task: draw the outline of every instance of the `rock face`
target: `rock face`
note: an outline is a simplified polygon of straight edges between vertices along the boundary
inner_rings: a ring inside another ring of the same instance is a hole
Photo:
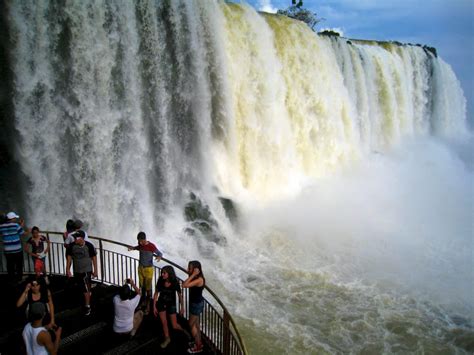
[[[190,226],[186,230],[187,234],[193,236],[197,236],[199,235],[210,241],[221,245],[226,243],[226,239],[219,230],[219,226],[216,220],[213,216],[208,205],[204,203],[201,199],[197,197],[195,193],[191,192],[189,195],[190,201],[185,205],[184,210],[186,221],[190,222]]]
[[[231,199],[223,197],[219,197],[219,199],[225,211],[227,217],[231,222],[231,223],[235,225],[238,221],[238,212],[236,207],[234,203]]]

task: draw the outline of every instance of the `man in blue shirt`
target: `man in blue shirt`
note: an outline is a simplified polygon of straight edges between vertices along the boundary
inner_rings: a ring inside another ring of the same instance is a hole
[[[0,225],[0,235],[2,238],[4,252],[7,262],[7,270],[10,281],[21,281],[23,274],[23,251],[21,237],[27,233],[23,228],[24,223],[23,220],[18,221],[19,216],[14,212],[9,212],[6,216],[6,221]]]

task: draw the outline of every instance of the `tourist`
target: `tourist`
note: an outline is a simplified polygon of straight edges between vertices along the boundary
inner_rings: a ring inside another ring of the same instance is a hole
[[[146,234],[143,232],[139,232],[137,236],[138,245],[133,247],[129,247],[128,250],[139,250],[139,259],[138,274],[140,287],[144,296],[144,301],[142,305],[145,314],[148,314],[150,310],[150,303],[152,292],[152,286],[154,269],[153,264],[153,257],[155,257],[157,262],[161,261],[162,254],[154,244],[146,239]]]
[[[66,273],[68,277],[72,277],[70,269],[72,263],[74,268],[74,280],[80,285],[84,295],[85,307],[85,315],[87,316],[91,314],[90,300],[91,300],[91,277],[97,277],[97,260],[95,247],[89,242],[85,240],[85,235],[83,231],[79,230],[73,234],[75,240],[66,250],[67,263],[66,266]]]
[[[43,303],[39,302],[31,304],[30,311],[30,316],[29,321],[24,328],[22,335],[26,347],[27,355],[37,355],[48,354],[53,355],[57,354],[61,338],[62,329],[60,327],[53,329],[54,333],[54,340],[50,333],[46,328],[42,326],[43,320],[46,313],[46,308]]]
[[[121,287],[118,295],[114,296],[113,300],[114,308],[114,314],[113,331],[120,335],[127,335],[134,336],[142,321],[144,315],[142,310],[135,311],[140,301],[141,294],[140,290],[136,285],[133,279],[127,279],[125,284]]]
[[[52,296],[50,291],[41,277],[34,277],[31,281],[27,283],[23,292],[17,301],[17,307],[22,307],[26,302],[26,315],[28,319],[31,311],[31,306],[36,303],[41,303],[45,305],[46,315],[43,320],[45,325],[48,329],[55,327],[54,306]]]
[[[189,277],[183,282],[182,287],[185,288],[189,288],[189,320],[188,320],[192,335],[194,339],[194,346],[187,350],[190,353],[199,353],[203,351],[203,345],[201,339],[201,333],[199,323],[200,314],[203,312],[204,306],[204,299],[202,294],[205,284],[205,279],[203,274],[201,265],[199,261],[190,261],[188,264],[188,273]]]
[[[157,282],[154,295],[153,310],[155,316],[159,316],[161,321],[164,334],[164,341],[160,344],[161,348],[166,348],[171,341],[169,332],[167,315],[169,315],[173,329],[184,331],[177,321],[176,308],[176,294],[178,294],[179,300],[179,314],[183,316],[183,298],[180,285],[175,275],[175,272],[172,266],[164,266],[161,271],[161,275]]]
[[[41,235],[38,227],[34,226],[31,230],[32,237],[30,237],[25,245],[24,250],[28,254],[32,257],[35,273],[37,277],[43,275],[47,284],[49,284],[49,280],[46,274],[45,261],[46,255],[49,251],[50,247],[50,242],[48,237]]]
[[[81,220],[77,219],[71,224],[70,220],[69,219],[66,225],[67,230],[66,232],[71,229],[72,229],[72,231],[68,233],[65,239],[64,238],[64,243],[65,247],[67,247],[71,245],[75,242],[75,233],[81,231],[83,235],[86,242],[90,242],[87,232],[83,230],[83,223]],[[69,222],[69,227],[68,225]]]
[[[69,235],[75,231],[75,225],[74,220],[70,219],[68,219],[66,223],[66,230],[67,231],[63,232],[63,237],[64,243],[65,243]],[[63,245],[66,247],[66,244]]]
[[[10,282],[21,282],[23,275],[23,251],[21,239],[22,236],[28,233],[27,229],[24,229],[24,223],[22,219],[18,220],[19,216],[14,212],[10,212],[5,216],[6,220],[0,226],[0,235],[2,238],[4,252],[7,264],[7,271]]]

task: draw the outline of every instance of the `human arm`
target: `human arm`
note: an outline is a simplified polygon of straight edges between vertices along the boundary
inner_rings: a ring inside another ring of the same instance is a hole
[[[28,293],[31,288],[31,285],[32,284],[28,283],[25,288],[25,289],[17,301],[16,307],[20,307],[26,302],[28,297]]]
[[[31,230],[29,228],[25,227],[24,219],[22,218],[21,217],[18,223],[20,229],[19,232],[20,236],[24,236],[30,234]]]
[[[25,244],[24,246],[24,250],[28,255],[32,256],[36,256],[38,255],[31,250],[33,250],[33,246],[31,244],[29,239]]]
[[[194,268],[192,274],[183,282],[182,287],[184,288],[197,287],[201,287],[204,285],[204,281],[202,277],[199,277],[200,273],[200,271],[198,268]]]
[[[129,281],[130,279],[130,284],[136,293],[141,296],[141,291],[139,287],[137,287],[137,286],[134,281],[134,280],[130,278]]]
[[[45,254],[49,252],[51,243],[49,238],[47,237],[45,237],[45,240],[47,244],[46,249],[44,251]]]
[[[162,256],[163,256],[162,252],[157,249],[156,250],[153,254],[155,258],[156,263],[157,262],[161,261]]]
[[[126,249],[128,249],[128,251],[138,250],[138,246],[130,246]]]
[[[158,317],[158,311],[156,305],[159,295],[159,292],[157,288],[156,287],[153,299],[153,312],[156,318],[157,315]]]
[[[92,263],[93,267],[92,275],[93,277],[97,277],[98,276],[97,267],[97,258],[98,257],[94,256],[90,259],[92,259]]]
[[[48,302],[50,314],[50,318],[51,320],[49,324],[48,325],[50,328],[55,326],[55,316],[54,305],[51,292],[48,289]]]
[[[89,242],[85,241],[85,244],[88,249],[90,260],[91,258],[92,266],[92,277],[96,277],[98,276],[97,261],[97,253],[95,248],[93,244]]]
[[[183,294],[178,284],[179,292],[178,290],[179,307],[179,315],[182,316],[183,316],[184,312],[183,301]]]
[[[154,249],[153,250],[153,256],[155,257],[155,261],[158,262],[160,261],[163,255],[161,251],[154,245],[153,244]]]
[[[72,275],[70,270],[71,266],[72,259],[71,255],[67,255],[66,272],[67,277],[71,277]]]
[[[50,355],[56,355],[59,347],[62,330],[62,329],[63,328],[59,327],[55,330],[56,335],[56,339],[53,343],[51,336],[48,331],[42,331],[38,334],[37,339],[37,343],[45,347]]]

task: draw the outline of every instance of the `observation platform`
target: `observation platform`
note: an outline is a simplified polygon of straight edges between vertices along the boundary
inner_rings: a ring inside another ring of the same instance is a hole
[[[145,317],[136,335],[132,338],[114,334],[112,327],[114,313],[113,309],[112,298],[118,291],[118,287],[94,282],[91,301],[92,313],[88,316],[84,316],[82,293],[65,276],[50,276],[50,290],[54,301],[56,323],[63,328],[62,333],[59,354],[187,354],[188,342],[187,336],[180,331],[170,331],[172,341],[166,349],[161,349],[160,344],[163,338],[161,322],[158,318],[150,314]],[[0,293],[0,318],[4,321],[0,322],[0,351],[1,355],[10,354],[26,354],[21,334],[24,326],[27,322],[25,311],[26,306],[16,308],[16,301],[23,291],[26,283],[11,287],[6,291]],[[215,353],[207,344],[202,354],[211,354]],[[1,275],[0,280],[3,286],[7,284],[7,276]],[[182,317],[179,322],[184,328],[188,328],[186,320]]]
[[[138,260],[129,255],[139,255],[132,253],[123,254],[119,251],[128,245],[104,239],[88,236],[96,247],[99,273],[98,278],[93,281],[91,304],[92,312],[88,317],[84,315],[82,294],[73,281],[65,276],[65,251],[63,246],[61,232],[41,232],[52,240],[50,252],[46,260],[46,264],[55,311],[55,323],[62,328],[61,341],[58,354],[188,354],[188,338],[183,332],[173,330],[169,324],[171,342],[164,350],[160,347],[163,337],[162,327],[159,317],[154,317],[153,312],[146,316],[134,337],[116,335],[112,329],[114,313],[112,300],[125,278],[139,279],[136,274]],[[200,323],[204,349],[201,354],[247,354],[245,346],[231,317],[227,310],[211,289],[206,286],[203,295],[205,299],[205,306],[200,318]],[[2,251],[0,257],[0,282],[3,287],[0,298],[0,354],[26,354],[22,336],[22,330],[26,323],[25,306],[17,309],[16,302],[25,288],[26,281],[16,284],[9,284],[6,274],[6,262]],[[178,278],[181,283],[186,276],[186,270],[163,257],[159,267],[155,266],[154,285],[160,273],[160,268],[166,265],[172,265],[175,269]],[[189,332],[187,321],[189,315],[188,298],[188,289],[183,289],[184,307],[184,317],[177,316],[180,325]],[[24,276],[33,275],[33,266],[30,257],[24,254]]]

